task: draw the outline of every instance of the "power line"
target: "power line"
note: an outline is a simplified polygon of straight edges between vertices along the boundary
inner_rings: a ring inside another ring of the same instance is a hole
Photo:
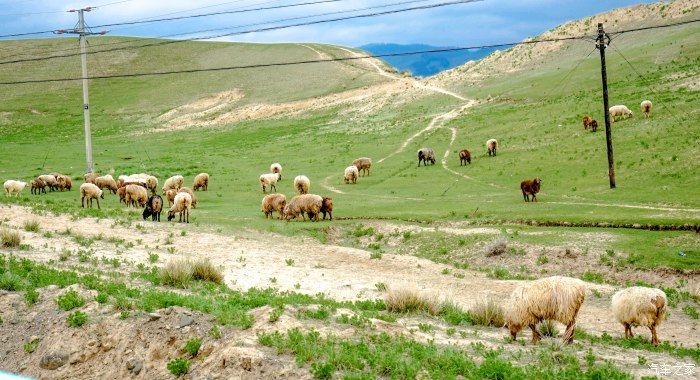
[[[90,79],[108,79],[153,76],[192,73],[224,71],[298,65],[305,64],[334,62],[376,58],[403,56],[422,54],[429,54],[488,48],[511,47],[511,46],[576,40],[583,39],[588,36],[577,36],[575,37],[569,37],[549,39],[523,41],[517,42],[475,46],[424,50],[419,51],[358,56],[333,58],[316,60],[309,60],[259,64],[209,68],[177,70],[152,72],[92,76]],[[0,85],[5,85],[35,83],[66,82],[71,81],[82,80],[82,77],[68,78],[44,79],[7,82],[0,82]]]
[[[700,19],[691,19],[693,20],[688,20],[680,22],[675,23],[658,25],[643,27],[629,29],[613,32],[608,32],[609,35],[615,35],[632,32],[648,30],[662,28],[672,27],[689,24],[694,23],[700,21]]]
[[[184,19],[197,18],[221,15],[230,14],[246,13],[250,12],[288,8],[327,3],[334,3],[346,0],[320,0],[314,1],[282,5],[235,10],[215,12],[193,15],[182,16],[166,18],[154,19],[135,21],[115,23],[98,25],[94,26],[96,28],[126,25],[131,25],[149,23],[180,20]]]
[[[112,42],[94,45],[95,48],[105,46],[122,45],[134,42],[142,42],[147,39],[160,39],[194,34],[228,30],[265,25],[274,24],[284,22],[341,14],[386,8],[403,5],[425,2],[430,0],[410,0],[375,6],[360,8],[356,8],[338,11],[321,13],[310,15],[285,18],[248,24],[208,29],[151,37],[145,37],[133,38],[129,40]],[[47,53],[58,53],[68,51],[74,51],[79,48],[75,48],[62,49],[50,51]],[[279,0],[269,1],[266,3],[274,2]],[[189,39],[184,39],[181,41],[186,41]],[[139,47],[136,44],[134,48]]]
[[[171,40],[129,47],[115,48],[92,51],[86,54],[96,54],[100,53],[124,50],[137,49],[156,46],[161,46],[192,41],[205,40],[224,37],[285,29],[302,26],[306,26],[354,19],[367,18],[418,10],[430,9],[454,5],[478,2],[484,0],[456,0],[446,2],[385,11],[320,20],[264,28],[206,36],[196,37],[179,40]],[[20,59],[0,62],[1,65],[16,63],[42,61],[52,59],[76,56],[81,53],[66,54],[24,59]]]

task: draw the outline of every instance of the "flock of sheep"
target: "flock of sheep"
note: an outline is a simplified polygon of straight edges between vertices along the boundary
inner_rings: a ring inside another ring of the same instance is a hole
[[[585,298],[585,283],[578,279],[560,276],[553,276],[521,284],[513,291],[508,301],[504,315],[505,326],[510,332],[511,336],[515,340],[518,333],[525,327],[529,327],[532,332],[532,344],[536,344],[541,339],[536,327],[539,322],[546,320],[555,320],[567,326],[563,339],[565,343],[572,343],[574,336],[574,330],[577,314]],[[633,337],[632,327],[644,326],[650,329],[652,337],[651,343],[656,346],[659,342],[656,329],[663,320],[666,310],[667,301],[666,294],[660,289],[636,286],[620,290],[613,295],[611,303],[612,313],[616,320],[624,326],[625,338]]]
[[[294,178],[293,185],[299,194],[293,198],[288,202],[284,194],[276,193],[266,194],[262,200],[261,211],[265,214],[266,218],[271,218],[274,211],[278,212],[280,219],[289,220],[297,218],[300,216],[305,220],[307,216],[312,221],[317,221],[320,213],[325,221],[327,215],[332,221],[333,202],[332,198],[319,196],[314,194],[309,194],[309,190],[311,185],[309,178],[303,175],[299,175]],[[278,163],[273,163],[270,167],[270,173],[265,173],[259,176],[259,181],[264,194],[266,190],[277,191],[276,185],[282,178],[282,166]]]
[[[84,182],[79,189],[81,201],[81,207],[92,207],[94,200],[97,204],[97,208],[100,209],[99,199],[104,199],[104,190],[118,195],[120,202],[125,204],[127,208],[131,206],[144,207],[143,216],[144,220],[151,216],[153,221],[160,221],[160,216],[163,209],[163,198],[157,194],[158,180],[155,176],[143,173],[128,176],[122,174],[116,181],[111,174],[101,176],[97,173],[91,172],[84,175]],[[189,210],[197,206],[197,199],[193,191],[201,190],[208,191],[209,173],[200,173],[195,177],[192,189],[183,186],[184,176],[176,175],[167,179],[162,189],[162,193],[172,206],[168,211],[168,222],[175,218],[175,214],[179,214],[179,221],[189,223]],[[51,173],[38,176],[30,182],[32,194],[46,194],[47,186],[50,192],[56,191],[71,190],[73,181],[67,176],[60,173]],[[13,195],[18,196],[26,186],[26,182],[15,180],[7,180],[3,185],[7,196]],[[151,196],[147,195],[149,190],[153,192]]]
[[[609,108],[609,115],[611,119],[611,122],[615,122],[616,117],[622,117],[626,118],[629,117],[633,117],[633,113],[627,106],[623,105],[616,105]],[[588,129],[590,127],[592,132],[596,132],[598,127],[598,123],[596,119],[592,119],[586,114],[583,118],[584,129]],[[648,100],[643,100],[640,105],[641,110],[645,118],[650,117],[651,113],[652,106],[652,102]]]

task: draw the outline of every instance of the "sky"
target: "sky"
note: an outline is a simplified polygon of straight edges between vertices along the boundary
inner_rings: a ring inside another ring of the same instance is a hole
[[[371,43],[427,44],[439,46],[469,46],[519,41],[527,37],[535,36],[567,21],[593,15],[610,9],[654,1],[628,0],[483,0],[474,2],[388,15],[216,38],[216,40],[255,42],[313,42],[355,46]],[[0,0],[0,35],[70,28],[75,26],[78,14],[65,11],[69,9],[91,6],[99,6],[85,15],[86,23],[91,26],[152,18],[179,16],[320,1],[316,0],[245,0],[234,1],[218,0],[91,0],[69,1],[25,0]],[[295,23],[449,2],[455,0],[429,0],[371,10],[359,11],[256,26],[244,26],[288,18],[299,17],[400,3],[408,0],[335,0],[331,2],[272,10],[222,15],[148,24],[99,28],[94,30],[109,29],[109,35],[157,37],[183,33],[193,33],[172,38],[207,37],[218,34]],[[208,29],[239,27],[223,31],[201,32]],[[32,37],[55,37],[51,33]]]

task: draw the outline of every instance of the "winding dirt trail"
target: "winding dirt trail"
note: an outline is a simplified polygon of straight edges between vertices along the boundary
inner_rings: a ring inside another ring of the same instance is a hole
[[[488,296],[503,301],[521,281],[492,279],[480,272],[461,270],[409,255],[384,254],[381,259],[371,259],[369,251],[339,246],[322,244],[310,238],[289,237],[254,231],[240,231],[232,233],[218,233],[192,225],[166,223],[140,222],[141,228],[124,227],[109,219],[86,218],[74,220],[66,215],[38,215],[23,206],[0,207],[0,219],[7,219],[6,225],[20,233],[24,242],[32,246],[31,250],[13,251],[14,255],[42,262],[54,261],[63,249],[76,250],[80,248],[71,236],[58,234],[69,227],[74,234],[90,237],[101,235],[102,239],[93,243],[90,248],[95,250],[95,257],[126,259],[133,265],[141,263],[149,264],[149,253],[157,252],[161,259],[156,265],[162,265],[173,259],[190,256],[208,258],[223,268],[226,283],[234,288],[243,290],[273,286],[280,289],[310,294],[323,293],[334,299],[345,300],[383,298],[383,292],[378,291],[375,284],[382,282],[392,288],[409,287],[452,300],[464,308],[469,308],[478,300]],[[609,314],[609,297],[615,289],[611,286],[586,283],[589,290],[595,289],[605,295],[601,298],[589,296],[580,311],[578,324],[587,331],[599,334],[606,331],[616,335],[623,331]],[[694,347],[698,339],[687,332],[692,323],[684,313],[674,311],[662,327],[663,339]],[[21,228],[26,220],[38,220],[42,233],[26,232]],[[109,238],[125,239],[117,248],[108,242]],[[445,269],[460,274],[463,278],[443,274]],[[186,235],[172,234],[175,230],[187,230]],[[46,231],[52,231],[54,236],[47,238],[42,234]],[[175,249],[173,254],[166,252],[166,245]],[[644,330],[638,329],[639,333],[649,335]],[[172,245],[167,245],[166,240],[172,240]]]

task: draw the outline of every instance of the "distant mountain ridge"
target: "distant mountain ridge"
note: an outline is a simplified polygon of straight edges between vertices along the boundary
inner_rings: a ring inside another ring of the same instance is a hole
[[[389,57],[382,57],[383,60],[387,62],[400,71],[408,71],[415,76],[430,76],[438,73],[464,64],[469,61],[475,61],[481,59],[496,50],[495,48],[484,48],[486,49],[464,50],[436,53],[430,53]],[[374,43],[361,46],[359,48],[375,55],[401,53],[450,48],[421,44],[407,44],[407,45],[388,43]]]

